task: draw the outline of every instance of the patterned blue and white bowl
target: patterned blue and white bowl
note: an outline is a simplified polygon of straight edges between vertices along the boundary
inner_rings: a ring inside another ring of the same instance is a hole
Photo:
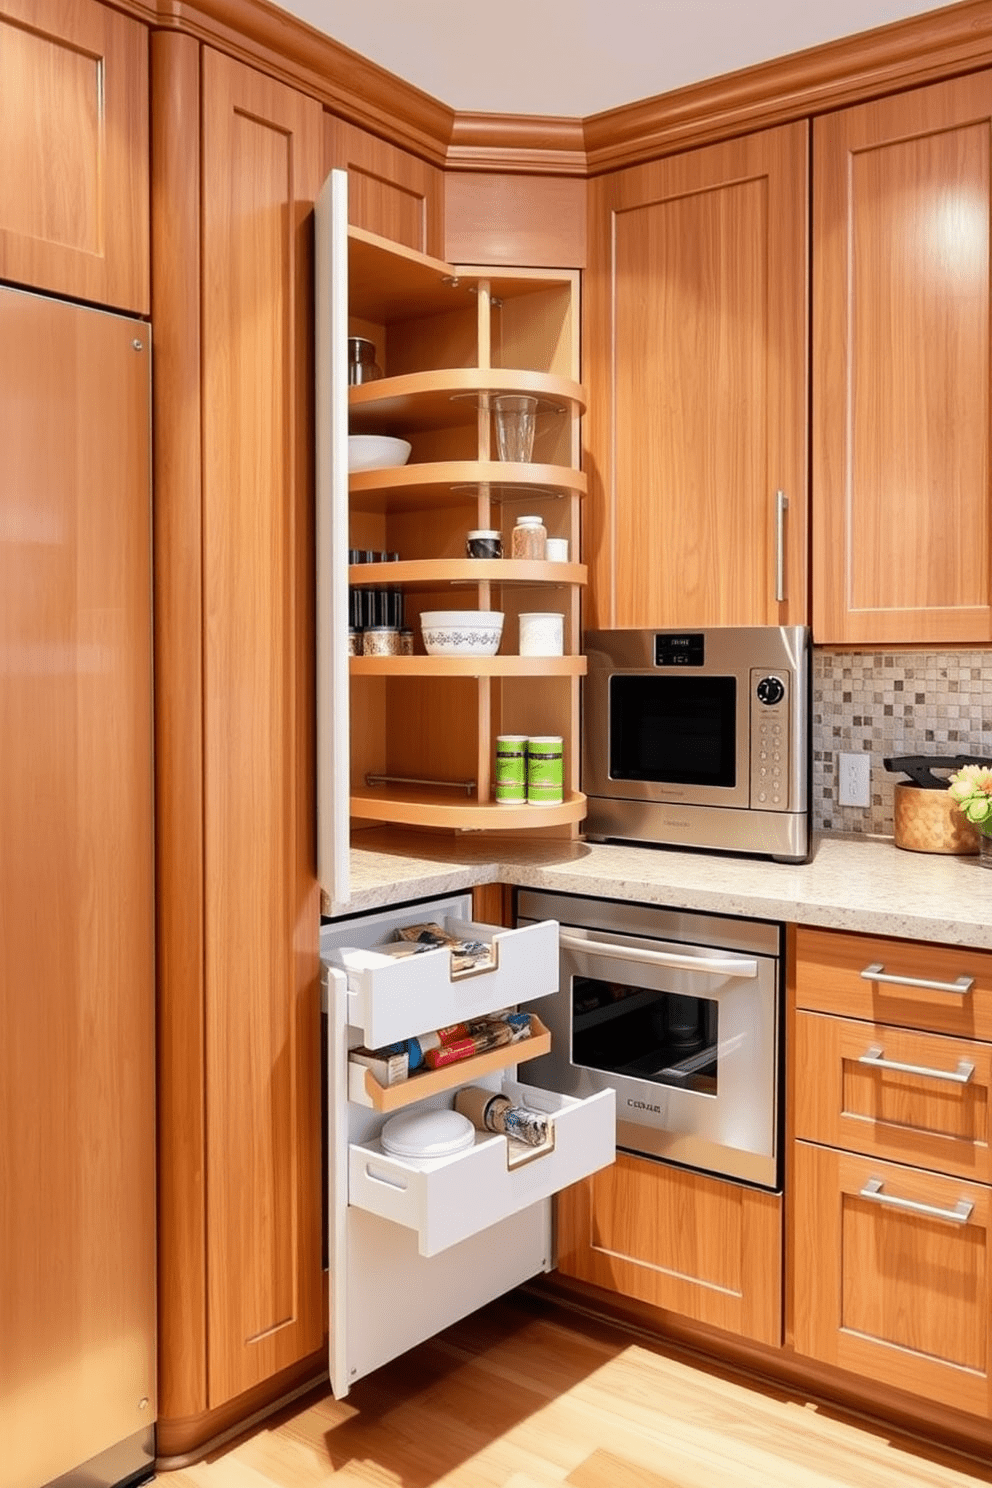
[[[427,654],[437,656],[493,656],[498,651],[504,620],[504,612],[469,610],[465,611],[442,611],[422,612],[420,619],[423,640]]]

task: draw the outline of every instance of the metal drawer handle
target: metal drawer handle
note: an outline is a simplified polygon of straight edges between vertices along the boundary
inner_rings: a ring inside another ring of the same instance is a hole
[[[964,1060],[960,1060],[955,1071],[948,1071],[889,1060],[884,1057],[883,1046],[873,1045],[858,1060],[860,1064],[958,1084],[966,1084],[971,1080],[975,1070],[975,1065]]]
[[[683,954],[642,949],[559,933],[559,946],[567,950],[631,962],[657,965],[708,975],[716,974],[746,978],[757,978],[758,966],[755,958],[738,956],[722,956],[690,957]]]
[[[973,1203],[964,1199],[959,1200],[953,1209],[947,1209],[883,1193],[883,1181],[878,1179],[870,1179],[860,1193],[860,1197],[890,1207],[956,1224],[964,1224],[968,1222],[974,1207]]]
[[[862,979],[883,983],[954,994],[967,994],[974,986],[974,978],[963,974],[952,983],[890,974],[885,974],[883,963],[873,963],[859,973]]]

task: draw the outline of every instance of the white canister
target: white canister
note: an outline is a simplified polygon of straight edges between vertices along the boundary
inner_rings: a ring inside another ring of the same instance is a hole
[[[550,538],[546,539],[545,552],[546,561],[567,563],[569,559],[569,544],[567,538]]]
[[[524,656],[561,656],[563,652],[564,616],[560,613],[533,612],[521,614],[519,618],[519,655]]]

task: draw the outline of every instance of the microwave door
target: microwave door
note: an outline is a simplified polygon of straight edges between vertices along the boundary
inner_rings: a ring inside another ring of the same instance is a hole
[[[563,928],[559,938],[566,995],[560,1001],[569,1009],[568,1046],[573,1075],[579,1086],[594,1089],[608,1083],[617,1092],[617,1145],[767,1183],[775,1162],[777,994],[775,958],[655,941],[576,933]]]

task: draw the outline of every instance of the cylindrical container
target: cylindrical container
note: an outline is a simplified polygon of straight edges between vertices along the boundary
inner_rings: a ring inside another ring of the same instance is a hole
[[[546,543],[545,561],[567,563],[569,558],[569,544],[567,539],[557,538],[547,538]]]
[[[349,337],[348,342],[348,384],[355,385],[379,379],[383,376],[381,368],[376,363],[376,349],[373,341],[360,337]]]
[[[348,656],[358,656],[363,654],[363,633],[360,629],[354,628],[349,628],[348,635]]]
[[[511,535],[511,558],[544,561],[546,546],[546,529],[541,517],[537,515],[524,515],[519,517]]]
[[[466,553],[469,558],[478,559],[501,559],[503,555],[501,534],[498,530],[488,529],[470,530],[466,536]]]
[[[394,656],[400,654],[399,645],[399,631],[393,627],[378,626],[366,629],[363,634],[363,656]]]
[[[524,804],[526,800],[527,754],[527,736],[511,735],[501,735],[496,738],[494,788],[496,804]]]
[[[540,805],[561,804],[563,800],[563,736],[530,736],[527,748],[527,805]]]
[[[967,819],[947,790],[924,788],[900,781],[894,788],[894,842],[896,847],[918,852],[961,855],[977,853],[980,848],[979,832]]]
[[[500,1092],[493,1092],[482,1087],[468,1086],[459,1091],[455,1100],[455,1110],[469,1118],[477,1129],[500,1133],[513,1137],[535,1147],[543,1145],[548,1139],[548,1121],[546,1116],[522,1106],[515,1106],[507,1096]]]
[[[563,654],[564,617],[561,613],[534,612],[521,614],[519,618],[519,655],[524,656],[559,656]]]
[[[403,630],[404,618],[404,593],[400,590],[386,591],[385,623],[399,630]]]
[[[402,629],[399,635],[399,654],[405,656],[412,656],[414,653],[414,631],[407,629]]]

